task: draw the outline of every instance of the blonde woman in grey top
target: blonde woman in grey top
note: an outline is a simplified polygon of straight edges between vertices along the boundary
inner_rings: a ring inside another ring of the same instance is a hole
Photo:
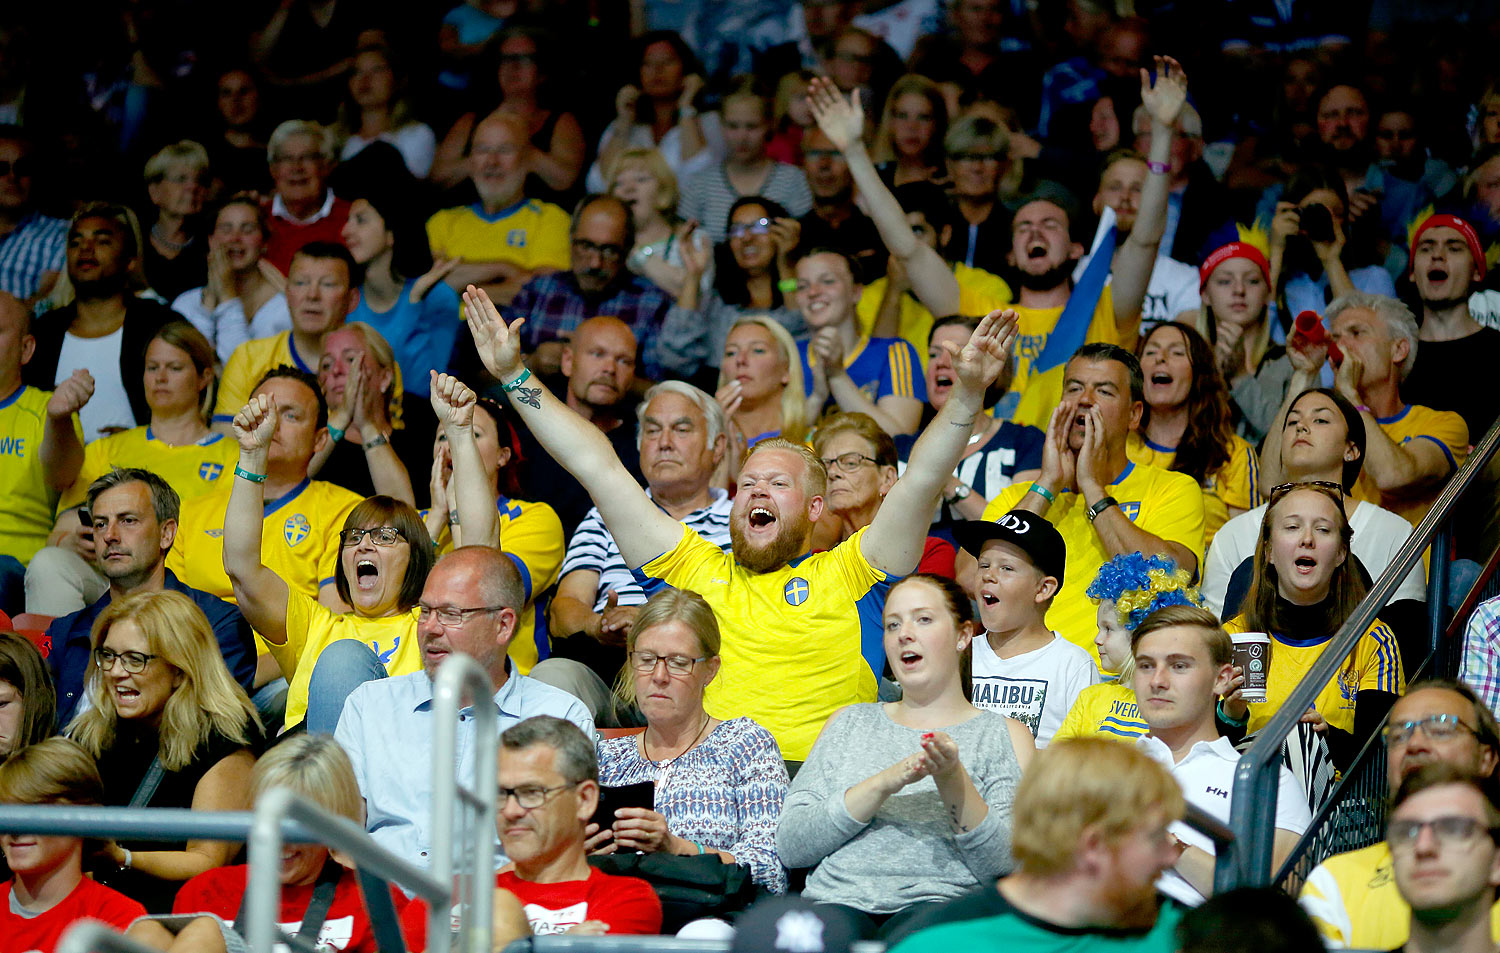
[[[917,573],[892,587],[884,609],[884,649],[904,693],[900,702],[852,705],[831,717],[789,790],[777,832],[777,850],[787,868],[814,866],[802,896],[814,902],[842,906],[872,938],[887,936],[930,904],[955,898],[1011,870],[1011,808],[1016,786],[1035,749],[1031,734],[1020,722],[975,708],[965,696],[960,667],[977,629],[967,595],[952,580]],[[871,766],[890,764],[872,775]]]

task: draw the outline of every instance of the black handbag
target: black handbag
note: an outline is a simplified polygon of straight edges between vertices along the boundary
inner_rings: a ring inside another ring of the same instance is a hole
[[[738,864],[724,864],[717,854],[684,856],[660,853],[619,853],[588,857],[590,865],[609,875],[637,877],[648,882],[656,892],[663,908],[663,933],[670,935],[692,920],[704,917],[724,917],[745,909],[760,896],[762,891],[752,880],[750,867]]]

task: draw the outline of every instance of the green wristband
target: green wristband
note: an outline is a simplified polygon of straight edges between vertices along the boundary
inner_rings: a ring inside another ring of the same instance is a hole
[[[795,293],[798,289],[798,281],[794,278],[783,278],[778,281],[777,288],[784,294],[790,294]]]
[[[267,474],[258,474],[248,471],[237,465],[236,465],[233,472],[235,476],[244,479],[253,483],[262,484],[266,482],[267,478]]]
[[[522,374],[508,383],[501,383],[502,390],[507,393],[511,393],[519,389],[531,376],[531,372],[529,368],[524,368]]]
[[[1030,491],[1040,496],[1050,504],[1057,502],[1055,494],[1038,483],[1033,482],[1030,487]]]
[[[1248,722],[1248,714],[1245,719],[1239,720],[1230,717],[1225,710],[1222,697],[1217,701],[1217,712],[1220,719],[1227,724],[1236,727],[1244,727]]]
[[[328,431],[331,440],[335,443],[341,442],[344,438],[346,433],[346,429],[339,429],[329,424]]]

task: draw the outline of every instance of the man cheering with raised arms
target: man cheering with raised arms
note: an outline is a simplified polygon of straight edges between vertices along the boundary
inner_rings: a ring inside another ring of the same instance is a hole
[[[957,382],[947,403],[914,447],[906,472],[889,493],[873,523],[830,551],[808,555],[812,527],[823,511],[827,475],[821,461],[804,446],[777,438],[759,442],[744,460],[731,514],[732,552],[725,553],[662,511],[629,476],[603,435],[550,394],[524,367],[519,342],[520,320],[507,327],[487,295],[471,286],[465,295],[466,314],[479,356],[541,445],[587,489],[630,568],[703,595],[714,609],[722,630],[722,667],[705,696],[709,713],[722,719],[748,715],[774,734],[787,760],[803,761],[829,714],[850,703],[875,701],[877,676],[884,666],[881,615],[888,582],[912,572],[922,553],[928,522],[942,488],[964,449],[986,388],[1008,362],[1016,328],[1014,311],[993,311],[983,319],[966,346],[952,355]]]

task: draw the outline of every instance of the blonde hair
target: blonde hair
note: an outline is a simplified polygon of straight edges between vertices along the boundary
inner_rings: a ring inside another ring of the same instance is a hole
[[[158,339],[187,354],[198,374],[209,373],[209,381],[200,393],[199,406],[199,416],[206,423],[210,422],[218,388],[218,365],[217,356],[213,346],[203,334],[190,322],[178,319],[164,324],[152,337],[152,342]]]
[[[1098,736],[1056,742],[1039,752],[1024,773],[1014,798],[1012,849],[1018,867],[1030,875],[1055,876],[1068,872],[1076,863],[1080,836],[1087,827],[1099,828],[1109,842],[1124,838],[1159,810],[1165,822],[1182,817],[1185,807],[1180,785],[1166,769],[1137,748]]]
[[[804,442],[808,431],[802,364],[795,340],[781,323],[766,315],[750,315],[738,319],[730,326],[726,341],[739,326],[754,324],[766,329],[776,344],[786,365],[787,381],[783,388],[781,398],[781,437],[799,443]],[[722,389],[727,383],[727,370],[721,366],[717,387]]]
[[[618,177],[625,168],[632,166],[642,168],[656,180],[658,186],[657,209],[669,220],[674,218],[679,196],[677,177],[656,148],[635,148],[623,151],[608,168],[606,191],[612,194],[616,186]]]
[[[204,146],[192,140],[181,140],[163,148],[156,153],[145,163],[143,175],[147,186],[163,181],[173,165],[188,164],[200,178],[205,176],[210,166],[209,156]]]
[[[247,725],[261,726],[258,714],[244,691],[231,677],[206,616],[187,596],[172,590],[140,592],[113,600],[92,626],[91,647],[98,650],[115,624],[125,620],[137,625],[155,661],[175,669],[182,678],[169,697],[160,720],[158,756],[166,770],[179,771],[191,764],[193,756],[215,733],[245,746],[252,741]],[[67,732],[97,759],[114,743],[119,725],[114,701],[101,670],[91,663],[85,686],[91,707],[72,721]]]
[[[405,429],[402,414],[402,397],[404,393],[404,385],[400,367],[390,343],[372,326],[364,322],[352,321],[335,330],[351,330],[362,340],[368,354],[382,370],[392,371],[392,381],[385,393],[387,417],[393,430]]]
[[[813,450],[803,443],[795,442],[784,437],[776,437],[763,440],[747,451],[742,468],[757,453],[769,450],[779,450],[788,451],[801,457],[805,464],[804,490],[808,497],[821,496],[825,495],[827,487],[827,472],[821,460]]]
[[[941,168],[946,158],[943,145],[947,130],[948,118],[947,102],[939,86],[927,77],[917,74],[906,74],[893,84],[886,98],[871,157],[878,163],[896,161],[890,126],[893,121],[897,101],[910,93],[927,98],[933,112],[934,132],[924,151],[923,160],[933,167]]]
[[[665,588],[642,605],[628,633],[626,642],[627,664],[622,666],[614,687],[615,695],[629,706],[636,702],[633,668],[628,663],[628,655],[634,652],[639,637],[650,629],[678,621],[687,626],[697,639],[699,654],[708,659],[719,657],[721,645],[721,635],[715,614],[705,599],[693,590]]]
[[[1210,610],[1191,605],[1173,605],[1160,608],[1151,613],[1132,633],[1132,658],[1136,648],[1145,636],[1170,628],[1187,627],[1197,629],[1213,666],[1223,666],[1233,661],[1233,641]]]
[[[273,787],[287,787],[333,813],[363,825],[365,820],[364,803],[351,762],[346,752],[331,735],[302,733],[281,740],[256,762],[250,777],[252,800],[257,800]]]
[[[103,785],[94,758],[75,741],[56,735],[20,749],[0,763],[0,804],[50,804],[95,805],[102,804],[104,799]]]

